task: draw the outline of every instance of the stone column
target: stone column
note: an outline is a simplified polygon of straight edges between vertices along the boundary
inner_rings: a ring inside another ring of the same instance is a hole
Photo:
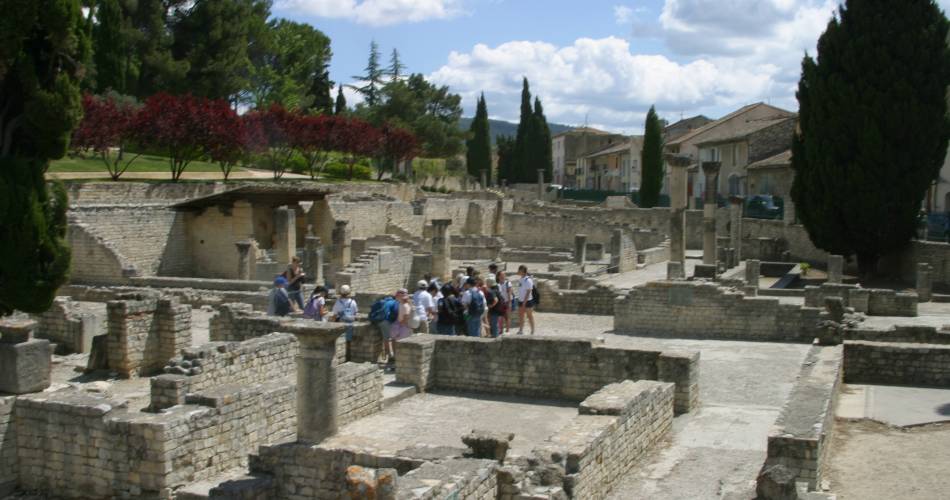
[[[493,236],[502,236],[504,233],[504,199],[498,199],[496,202],[496,207],[495,216],[493,222]]]
[[[305,443],[318,443],[336,432],[337,426],[338,397],[337,392],[337,369],[334,361],[336,335],[320,335],[316,334],[298,334],[299,352],[296,359],[297,369],[297,441]]]
[[[574,240],[574,244],[575,248],[574,253],[574,262],[582,265],[586,262],[586,252],[587,234],[576,234]]]
[[[450,245],[450,237],[447,231],[449,225],[451,225],[451,219],[433,219],[431,222],[433,227],[432,244],[432,267],[431,272],[433,276],[445,282],[451,278]]]
[[[752,259],[746,261],[745,278],[746,283],[745,290],[746,295],[756,296],[759,288],[760,270],[760,261]]]
[[[685,234],[686,222],[685,218],[687,198],[687,169],[691,161],[688,157],[669,155],[666,159],[670,167],[670,191],[671,205],[670,212],[671,216],[670,225],[670,261],[679,262],[681,272],[685,263]]]
[[[34,320],[21,320],[7,319],[0,321],[0,393],[23,394],[42,391],[51,385],[51,362],[52,350],[49,340],[32,338],[37,324]]]
[[[667,280],[685,279],[685,271],[683,268],[683,263],[678,261],[667,261]]]
[[[736,264],[742,261],[742,253],[741,249],[742,243],[742,217],[745,198],[741,196],[730,196],[730,230],[729,234],[731,247],[735,249],[735,260]]]
[[[794,202],[791,197],[790,194],[786,194],[783,199],[784,201],[783,222],[788,225],[794,224],[796,215]]]
[[[351,261],[350,232],[347,226],[349,221],[336,221],[336,224],[331,234],[331,269],[330,280],[336,280],[335,273],[342,271]]]
[[[703,225],[704,229],[703,252],[703,264],[708,265],[716,265],[717,261],[716,234],[716,218],[717,202],[716,198],[719,170],[721,165],[720,162],[702,162],[702,169],[705,177],[704,210]]]
[[[484,190],[488,189],[487,178],[487,170],[485,169],[481,169],[480,172],[480,177],[482,190]]]
[[[917,267],[916,282],[916,287],[918,295],[918,300],[921,302],[929,302],[932,298],[932,279],[931,266],[927,263],[918,263]]]
[[[296,253],[296,235],[295,210],[285,207],[280,207],[274,210],[275,224],[275,233],[276,237],[274,243],[275,261],[284,265],[288,264]]]
[[[305,273],[312,279],[315,285],[324,285],[323,266],[323,249],[320,238],[312,235],[305,236],[305,247],[304,260],[303,264]]]
[[[844,258],[840,255],[830,255],[827,264],[827,283],[841,283],[842,281]]]
[[[545,196],[544,187],[544,169],[538,169],[538,195],[540,200],[544,200],[544,194]]]
[[[250,280],[255,277],[251,274],[251,261],[252,259],[256,260],[256,255],[251,254],[252,241],[247,240],[235,242],[238,254],[237,280]]]

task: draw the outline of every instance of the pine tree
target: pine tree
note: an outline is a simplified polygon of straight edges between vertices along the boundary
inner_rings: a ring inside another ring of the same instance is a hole
[[[640,199],[640,206],[644,208],[651,208],[658,205],[664,174],[662,126],[654,107],[650,107],[646,118],[643,147],[641,151],[641,183],[639,191]]]
[[[794,138],[792,164],[796,174],[791,193],[797,212],[814,245],[833,254],[856,255],[862,276],[874,274],[880,257],[902,249],[914,234],[921,203],[930,185],[937,177],[945,157],[950,130],[947,114],[947,88],[950,83],[950,50],[946,44],[950,24],[937,5],[931,0],[906,0],[899,2],[883,0],[847,0],[819,39],[817,61],[808,56],[804,57],[797,95],[800,107],[800,130]]]
[[[325,67],[312,79],[307,95],[310,99],[310,104],[308,108],[309,113],[322,114],[331,114],[334,110],[334,100],[331,95],[331,90],[334,82],[330,81],[329,72]]]
[[[528,80],[524,77],[521,101],[520,117],[515,139],[514,154],[510,182],[532,182],[531,164],[530,160],[533,148],[530,142],[533,135],[532,130],[536,122],[531,104],[531,97]]]
[[[96,89],[98,93],[103,93],[110,89],[124,95],[127,91],[128,55],[129,48],[125,38],[126,20],[118,0],[98,0],[96,11],[97,21],[92,30],[94,61],[96,73]]]
[[[347,104],[346,99],[343,92],[343,86],[341,83],[338,88],[338,92],[336,97],[334,109],[334,115],[340,115],[345,114],[347,110]]]
[[[363,96],[367,105],[374,108],[380,101],[380,92],[384,84],[383,78],[385,74],[384,70],[380,68],[379,57],[380,57],[378,44],[373,40],[371,44],[369,57],[367,65],[364,75],[352,77],[366,84],[362,86],[350,86]]]
[[[553,160],[551,136],[550,130],[539,98],[535,97],[534,112],[535,126],[534,135],[536,139],[532,141],[535,149],[533,157],[534,161],[532,171],[536,174],[537,170],[544,170],[544,175],[547,182],[550,182],[553,177]]]
[[[479,179],[483,169],[487,172],[487,182],[491,185],[491,145],[487,106],[483,93],[478,100],[476,113],[469,130],[470,137],[466,143],[467,148],[466,155],[468,174]]]
[[[406,67],[401,61],[398,50],[394,48],[391,55],[390,64],[385,74],[390,77],[391,81],[398,81],[403,74]]]

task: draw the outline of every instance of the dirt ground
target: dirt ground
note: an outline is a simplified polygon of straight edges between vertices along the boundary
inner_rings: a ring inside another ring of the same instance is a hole
[[[950,423],[932,424],[918,427],[902,428],[892,427],[869,420],[854,421],[838,420],[835,428],[830,466],[824,475],[832,493],[837,495],[838,500],[858,500],[897,499],[934,500],[950,498],[950,476],[946,473],[950,465]]]

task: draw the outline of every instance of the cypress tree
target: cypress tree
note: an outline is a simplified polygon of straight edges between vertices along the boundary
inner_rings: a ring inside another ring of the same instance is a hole
[[[533,131],[535,139],[532,145],[535,149],[532,156],[534,160],[531,171],[535,176],[538,169],[544,170],[544,174],[546,181],[550,182],[553,177],[553,156],[550,130],[539,98],[536,97],[534,105],[535,130]]]
[[[644,208],[654,208],[658,203],[664,175],[662,126],[654,107],[652,105],[647,114],[645,127],[643,147],[641,153],[641,183],[639,191],[640,199],[640,206]]]
[[[847,0],[819,39],[817,60],[805,56],[797,94],[800,107],[800,130],[794,138],[792,165],[796,175],[791,193],[800,218],[815,246],[832,253],[857,256],[859,269],[864,277],[875,273],[879,257],[900,250],[914,234],[922,200],[944,161],[950,129],[947,113],[947,88],[950,83],[950,51],[947,46],[948,20],[932,0]]]
[[[329,77],[329,72],[324,65],[324,68],[316,74],[312,80],[307,94],[311,99],[308,111],[318,114],[329,114],[334,111],[335,102],[331,95],[331,91],[333,84]]]
[[[126,21],[118,0],[98,0],[96,14],[97,21],[92,30],[94,61],[96,72],[96,89],[99,94],[111,89],[121,94],[125,94],[127,90],[127,67],[129,58],[127,45],[124,33]]]
[[[510,136],[504,135],[500,135],[496,137],[496,143],[498,159],[498,172],[497,177],[499,181],[505,180],[509,183],[515,182],[512,176],[514,172],[516,156],[515,139]]]
[[[531,104],[531,97],[528,81],[526,77],[523,80],[523,87],[521,101],[520,117],[515,139],[513,162],[511,168],[509,182],[532,182],[530,157],[533,149],[530,144],[532,132],[531,131],[535,124],[534,116]]]
[[[467,149],[466,153],[467,171],[469,175],[479,178],[482,170],[487,170],[487,182],[491,183],[491,146],[487,107],[483,93],[478,100],[476,114],[470,126],[470,137],[466,142]]]
[[[337,115],[345,114],[347,110],[347,103],[345,97],[343,93],[343,86],[341,83],[338,88],[338,92],[336,97],[334,110],[334,114]]]

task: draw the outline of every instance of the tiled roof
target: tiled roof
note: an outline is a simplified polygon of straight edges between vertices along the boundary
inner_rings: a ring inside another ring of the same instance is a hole
[[[775,116],[794,116],[794,113],[760,102],[745,106],[717,120],[704,125],[668,142],[667,145],[677,145],[688,140],[710,131],[727,121],[740,115],[756,107],[762,106],[766,106],[775,110]]]
[[[787,167],[791,165],[791,158],[792,154],[790,149],[770,157],[750,164],[745,168],[750,169],[761,169],[770,168]]]

